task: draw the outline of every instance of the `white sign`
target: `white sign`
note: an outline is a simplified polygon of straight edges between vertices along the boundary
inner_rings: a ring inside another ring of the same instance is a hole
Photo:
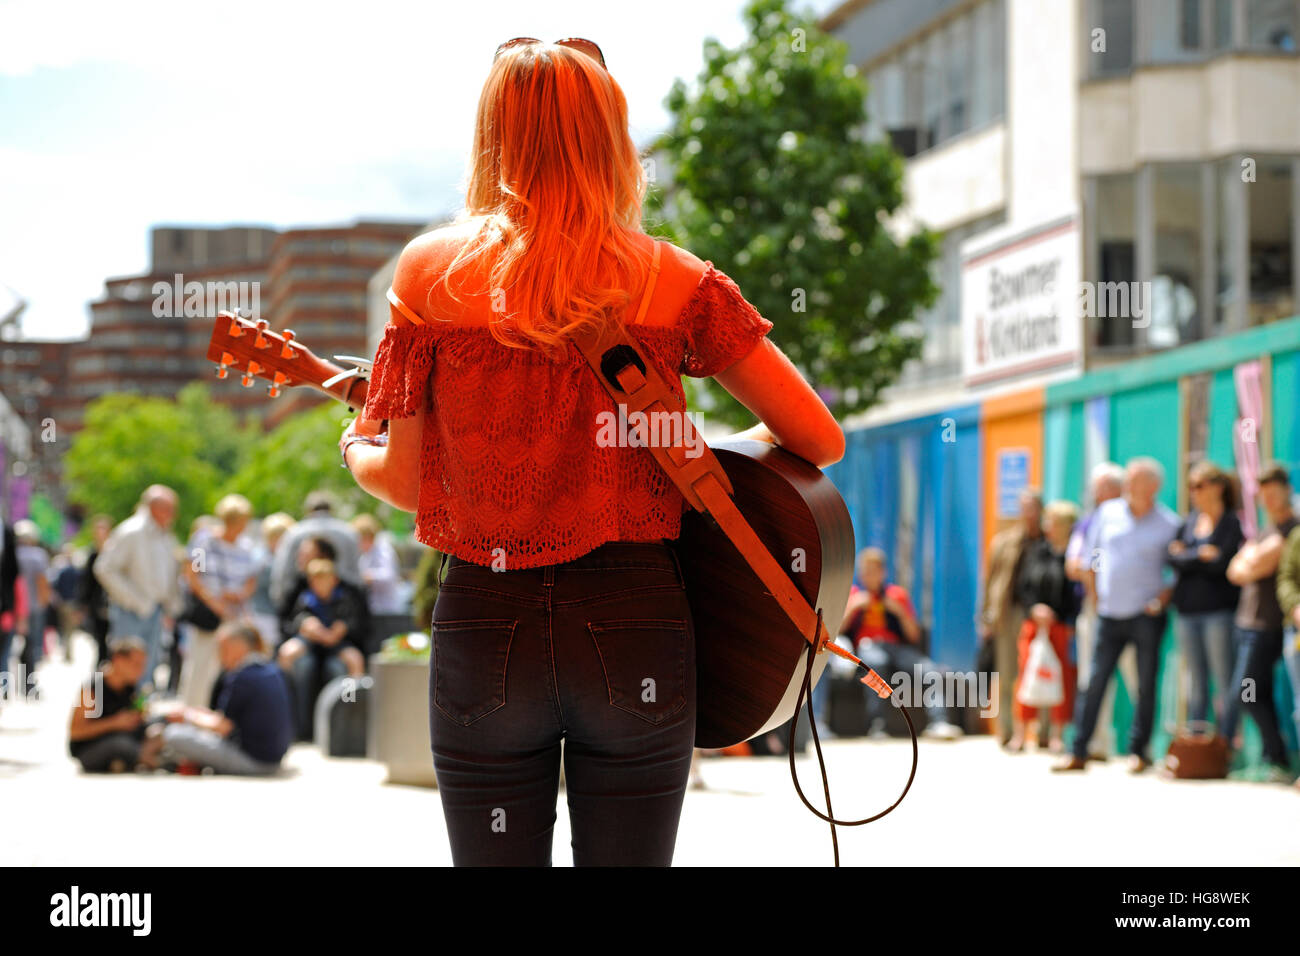
[[[1073,214],[1027,230],[976,237],[963,245],[961,296],[964,378],[967,385],[979,385],[1033,371],[1051,370],[1078,364],[1082,353],[1081,330],[1078,302],[1081,271],[1079,219]]]

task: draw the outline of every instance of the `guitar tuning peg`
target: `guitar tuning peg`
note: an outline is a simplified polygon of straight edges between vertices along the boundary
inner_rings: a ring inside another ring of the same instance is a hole
[[[280,354],[282,358],[292,359],[297,357],[297,353],[291,346],[292,341],[294,340],[295,334],[292,329],[285,329],[281,334],[284,341]]]
[[[257,336],[254,343],[254,347],[259,348],[269,348],[271,343],[266,337],[264,333],[268,326],[268,322],[264,319],[259,319],[256,323]]]
[[[249,387],[253,384],[254,378],[262,368],[254,361],[249,361],[247,370],[241,379],[241,384],[245,387]]]
[[[268,393],[269,397],[274,398],[279,396],[282,387],[287,381],[287,376],[282,372],[277,371],[274,376],[272,383],[268,385]]]
[[[223,379],[227,377],[229,370],[229,365],[233,364],[234,360],[233,356],[228,352],[222,352],[220,364],[216,368],[216,378]]]
[[[232,338],[240,337],[244,334],[244,330],[240,323],[237,314],[231,319],[228,335]]]

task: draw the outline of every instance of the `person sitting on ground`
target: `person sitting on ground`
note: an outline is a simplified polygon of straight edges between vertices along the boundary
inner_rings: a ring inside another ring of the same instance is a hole
[[[147,645],[140,637],[122,636],[109,642],[109,658],[83,686],[78,704],[72,710],[69,727],[69,751],[87,773],[120,772],[157,766],[158,738],[146,740],[146,721],[142,712],[135,704],[138,684],[143,677],[148,659]]]
[[[289,673],[295,694],[300,739],[310,739],[315,699],[321,688],[335,677],[346,675],[358,677],[364,674],[364,660],[361,648],[364,639],[365,597],[339,581],[333,561],[319,557],[307,565],[308,589],[298,596],[292,619],[293,636],[281,645],[278,655],[279,664]]]
[[[888,582],[886,574],[887,557],[882,549],[871,547],[863,550],[859,556],[859,576],[863,586],[851,589],[844,619],[838,632],[850,636],[860,658],[894,687],[900,686],[891,679],[896,672],[905,673],[910,680],[919,665],[923,681],[928,681],[931,674],[941,675],[941,668],[926,656],[917,645],[921,635],[921,629],[907,591],[896,584]],[[928,720],[923,736],[955,740],[963,731],[948,720],[947,711],[942,702],[931,702],[925,706]],[[925,699],[932,695],[923,694],[923,687],[913,687],[913,696]],[[869,700],[878,701],[873,693]]]
[[[187,707],[174,715],[162,734],[165,755],[176,761],[188,761],[224,774],[259,775],[275,774],[294,737],[291,699],[283,672],[265,656],[262,638],[255,625],[245,621],[233,621],[222,624],[216,631],[217,651],[223,671],[214,709]]]
[[[297,618],[299,614],[299,599],[309,591],[307,568],[310,562],[318,558],[334,562],[336,553],[333,543],[326,537],[313,537],[302,540],[297,550],[297,572],[277,611],[280,633],[279,646],[298,635]],[[363,614],[354,634],[354,643],[364,649],[364,639],[370,632],[371,618],[365,593],[361,587],[341,579],[338,586],[355,598]]]

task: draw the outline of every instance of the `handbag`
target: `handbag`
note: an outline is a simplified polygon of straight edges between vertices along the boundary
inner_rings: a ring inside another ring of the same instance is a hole
[[[1040,625],[1031,643],[1016,698],[1023,706],[1037,709],[1058,706],[1064,699],[1064,687],[1061,663],[1050,642],[1047,629]]]
[[[1164,760],[1164,768],[1177,779],[1222,779],[1227,777],[1229,766],[1229,747],[1227,739],[1213,729],[1212,725],[1195,720],[1180,730],[1171,743]]]
[[[187,623],[201,630],[208,631],[216,630],[221,623],[221,618],[204,603],[192,592],[187,592],[184,607],[177,620]]]

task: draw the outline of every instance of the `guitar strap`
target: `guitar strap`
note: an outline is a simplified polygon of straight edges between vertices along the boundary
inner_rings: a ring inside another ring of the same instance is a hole
[[[696,432],[683,404],[652,364],[644,359],[621,323],[609,323],[603,332],[588,330],[572,337],[600,382],[626,416],[642,411],[651,422],[655,416],[670,413],[682,423],[679,442],[669,445],[650,443],[648,449],[694,510],[708,513],[726,534],[799,631],[818,653],[824,648],[839,652],[818,613],[814,611],[787,573],[774,558],[732,500],[733,487],[716,455]],[[887,697],[893,690],[872,670],[867,681],[880,697]],[[689,449],[703,450],[695,455],[688,454]]]

